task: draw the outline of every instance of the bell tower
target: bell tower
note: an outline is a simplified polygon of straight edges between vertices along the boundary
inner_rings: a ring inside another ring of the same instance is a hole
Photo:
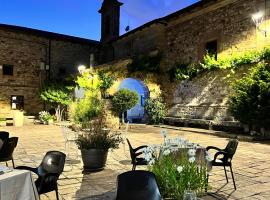
[[[101,42],[107,42],[118,37],[119,36],[120,18],[120,7],[124,4],[116,0],[104,0],[101,8],[99,11],[100,14],[101,12]]]

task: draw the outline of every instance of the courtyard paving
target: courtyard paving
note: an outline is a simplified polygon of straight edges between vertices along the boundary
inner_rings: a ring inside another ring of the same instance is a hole
[[[228,173],[230,179],[228,184],[226,183],[223,168],[214,167],[209,181],[211,186],[210,194],[203,199],[270,199],[270,145],[266,144],[250,142],[240,142],[238,149],[233,161],[233,167],[238,190],[234,191],[230,174]],[[115,195],[116,181],[117,175],[131,169],[129,158],[128,149],[121,145],[119,149],[109,153],[107,165],[105,170],[97,173],[82,173],[82,163],[79,156],[76,156],[77,152],[75,144],[71,149],[70,158],[75,162],[67,162],[64,171],[59,180],[59,190],[61,198],[65,200],[74,199],[105,200],[114,199]],[[11,135],[19,137],[19,142],[14,154],[15,162],[16,165],[38,166],[46,152],[52,150],[64,151],[64,138],[60,127],[52,125],[27,125],[22,127],[0,127],[0,130],[10,131]],[[152,144],[161,144],[163,139],[160,133],[161,128],[144,125],[132,125],[128,132],[128,137],[134,146]],[[228,139],[211,135],[205,134],[206,130],[183,128],[177,130],[169,130],[170,136],[174,136],[179,135],[193,142],[199,143],[203,146],[213,145],[223,148],[227,143]],[[45,195],[41,195],[42,200],[55,200],[55,193],[52,192]]]

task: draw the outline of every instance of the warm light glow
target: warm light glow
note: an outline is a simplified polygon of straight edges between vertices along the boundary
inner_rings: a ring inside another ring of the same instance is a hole
[[[261,25],[260,24],[264,21],[263,20],[264,15],[263,12],[259,12],[254,14],[253,13],[252,18],[254,22],[257,27]]]
[[[86,66],[82,65],[80,65],[79,67],[78,65],[78,70],[81,75],[86,69]]]

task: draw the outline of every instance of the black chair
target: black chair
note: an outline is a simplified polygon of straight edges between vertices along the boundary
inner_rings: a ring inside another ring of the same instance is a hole
[[[3,142],[9,138],[9,132],[4,131],[0,131],[0,138]]]
[[[156,180],[155,175],[151,172],[138,170],[136,171],[131,171],[120,174],[117,179],[117,195],[116,200],[161,200],[161,197],[159,189]]]
[[[132,168],[132,170],[135,170],[137,165],[147,165],[148,163],[144,158],[140,157],[137,156],[139,156],[144,152],[140,151],[138,151],[144,148],[148,148],[147,147],[146,145],[140,146],[134,149],[131,145],[129,140],[127,138],[127,141],[129,148],[131,160],[131,164],[133,165]]]
[[[237,149],[238,143],[239,143],[237,139],[230,139],[225,149],[221,149],[217,147],[211,146],[209,146],[205,149],[208,151],[212,149],[216,150],[217,152],[215,153],[213,161],[211,162],[212,166],[223,166],[227,182],[228,184],[228,178],[227,174],[226,167],[230,167],[230,171],[232,176],[234,187],[235,191],[236,190],[236,186],[234,178],[234,176],[232,168],[232,160],[235,153]]]
[[[42,194],[53,191],[55,191],[57,200],[59,199],[57,181],[61,173],[63,172],[66,156],[64,153],[57,151],[51,151],[47,152],[43,159],[41,163],[38,168],[33,168],[25,166],[20,166],[15,169],[20,169],[27,170],[31,171],[38,175],[38,179],[35,182],[39,195]]]
[[[12,161],[13,167],[14,168],[15,166],[13,156],[14,149],[16,148],[18,141],[18,137],[13,137],[6,139],[3,144],[0,150],[0,162],[6,162],[6,166],[8,166],[8,161]]]

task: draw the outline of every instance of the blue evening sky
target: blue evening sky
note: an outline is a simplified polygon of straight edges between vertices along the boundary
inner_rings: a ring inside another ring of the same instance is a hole
[[[102,0],[0,0],[0,5],[1,9],[0,16],[0,23],[22,26],[59,33],[97,40],[100,40],[100,14],[97,12],[101,6]],[[120,1],[124,3],[121,10],[121,34],[125,33],[124,29],[128,24],[133,29],[149,21],[169,14],[198,1],[199,0],[124,0]]]

